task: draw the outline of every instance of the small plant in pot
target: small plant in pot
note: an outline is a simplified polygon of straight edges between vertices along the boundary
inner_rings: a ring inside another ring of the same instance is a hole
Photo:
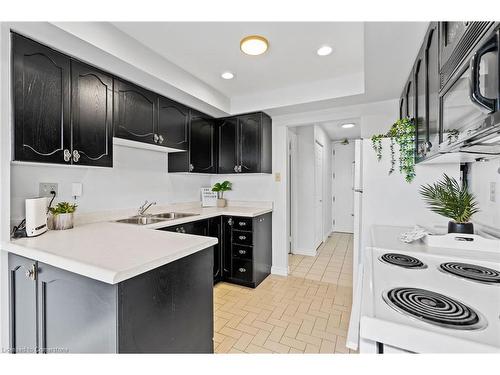
[[[448,233],[455,233],[474,234],[473,223],[469,221],[475,213],[479,212],[479,208],[474,195],[468,191],[467,184],[461,184],[456,180],[444,174],[443,179],[432,185],[421,186],[420,193],[430,210],[438,214],[453,220],[448,222]]]
[[[226,199],[224,199],[223,195],[225,191],[229,191],[232,190],[232,186],[231,182],[227,181],[223,181],[222,183],[215,183],[212,189],[213,192],[217,192],[218,197],[217,202],[217,207],[225,207],[227,203]]]
[[[69,229],[73,228],[73,215],[77,207],[77,204],[72,204],[68,202],[60,202],[54,207],[50,207],[49,210],[53,217],[53,228],[56,230],[62,230]]]

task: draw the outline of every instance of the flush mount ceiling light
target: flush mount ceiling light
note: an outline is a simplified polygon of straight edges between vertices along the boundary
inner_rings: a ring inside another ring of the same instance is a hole
[[[244,38],[240,41],[240,48],[243,53],[254,56],[263,54],[267,51],[269,44],[268,40],[264,37],[259,35],[251,35]]]
[[[229,80],[234,78],[234,74],[232,72],[226,71],[221,74],[221,77],[226,80]]]
[[[352,128],[356,125],[353,123],[344,123],[346,124],[342,124],[342,128],[347,128],[345,129]]]
[[[329,45],[324,45],[317,50],[317,54],[320,56],[326,56],[331,54],[332,52],[332,47],[328,46]]]

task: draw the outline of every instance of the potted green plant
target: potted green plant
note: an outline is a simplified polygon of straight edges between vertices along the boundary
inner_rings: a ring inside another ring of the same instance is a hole
[[[443,180],[439,181],[432,185],[421,186],[420,193],[430,210],[438,214],[453,220],[448,222],[448,233],[457,233],[474,234],[473,223],[469,221],[475,213],[479,212],[479,208],[474,195],[468,191],[467,184],[461,184],[456,180],[444,174]]]
[[[217,192],[218,197],[217,202],[217,207],[225,207],[227,203],[226,199],[224,199],[223,195],[225,191],[229,191],[232,190],[232,186],[231,182],[227,181],[223,181],[222,183],[215,183],[212,189],[213,192]]]
[[[60,202],[54,207],[50,207],[49,210],[52,215],[53,219],[53,229],[58,230],[62,230],[69,229],[73,228],[73,224],[74,220],[73,215],[77,207],[76,203],[75,205],[68,202]]]

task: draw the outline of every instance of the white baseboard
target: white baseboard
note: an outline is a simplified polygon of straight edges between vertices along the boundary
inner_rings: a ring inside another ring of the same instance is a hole
[[[316,249],[294,249],[296,250],[292,250],[292,254],[295,255],[313,256],[313,257],[317,255]]]
[[[288,269],[285,267],[280,267],[272,266],[271,269],[271,274],[284,276],[288,276]]]

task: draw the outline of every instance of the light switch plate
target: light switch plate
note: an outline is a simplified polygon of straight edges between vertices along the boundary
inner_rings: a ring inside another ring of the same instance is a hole
[[[49,192],[54,191],[55,191],[57,197],[58,191],[58,184],[56,183],[39,183],[39,196],[42,197],[50,197],[54,196]]]
[[[75,197],[80,197],[82,196],[82,192],[83,186],[82,188],[82,183],[72,183],[72,196]]]
[[[276,174],[275,172],[275,182],[281,182],[281,175],[278,171]]]

